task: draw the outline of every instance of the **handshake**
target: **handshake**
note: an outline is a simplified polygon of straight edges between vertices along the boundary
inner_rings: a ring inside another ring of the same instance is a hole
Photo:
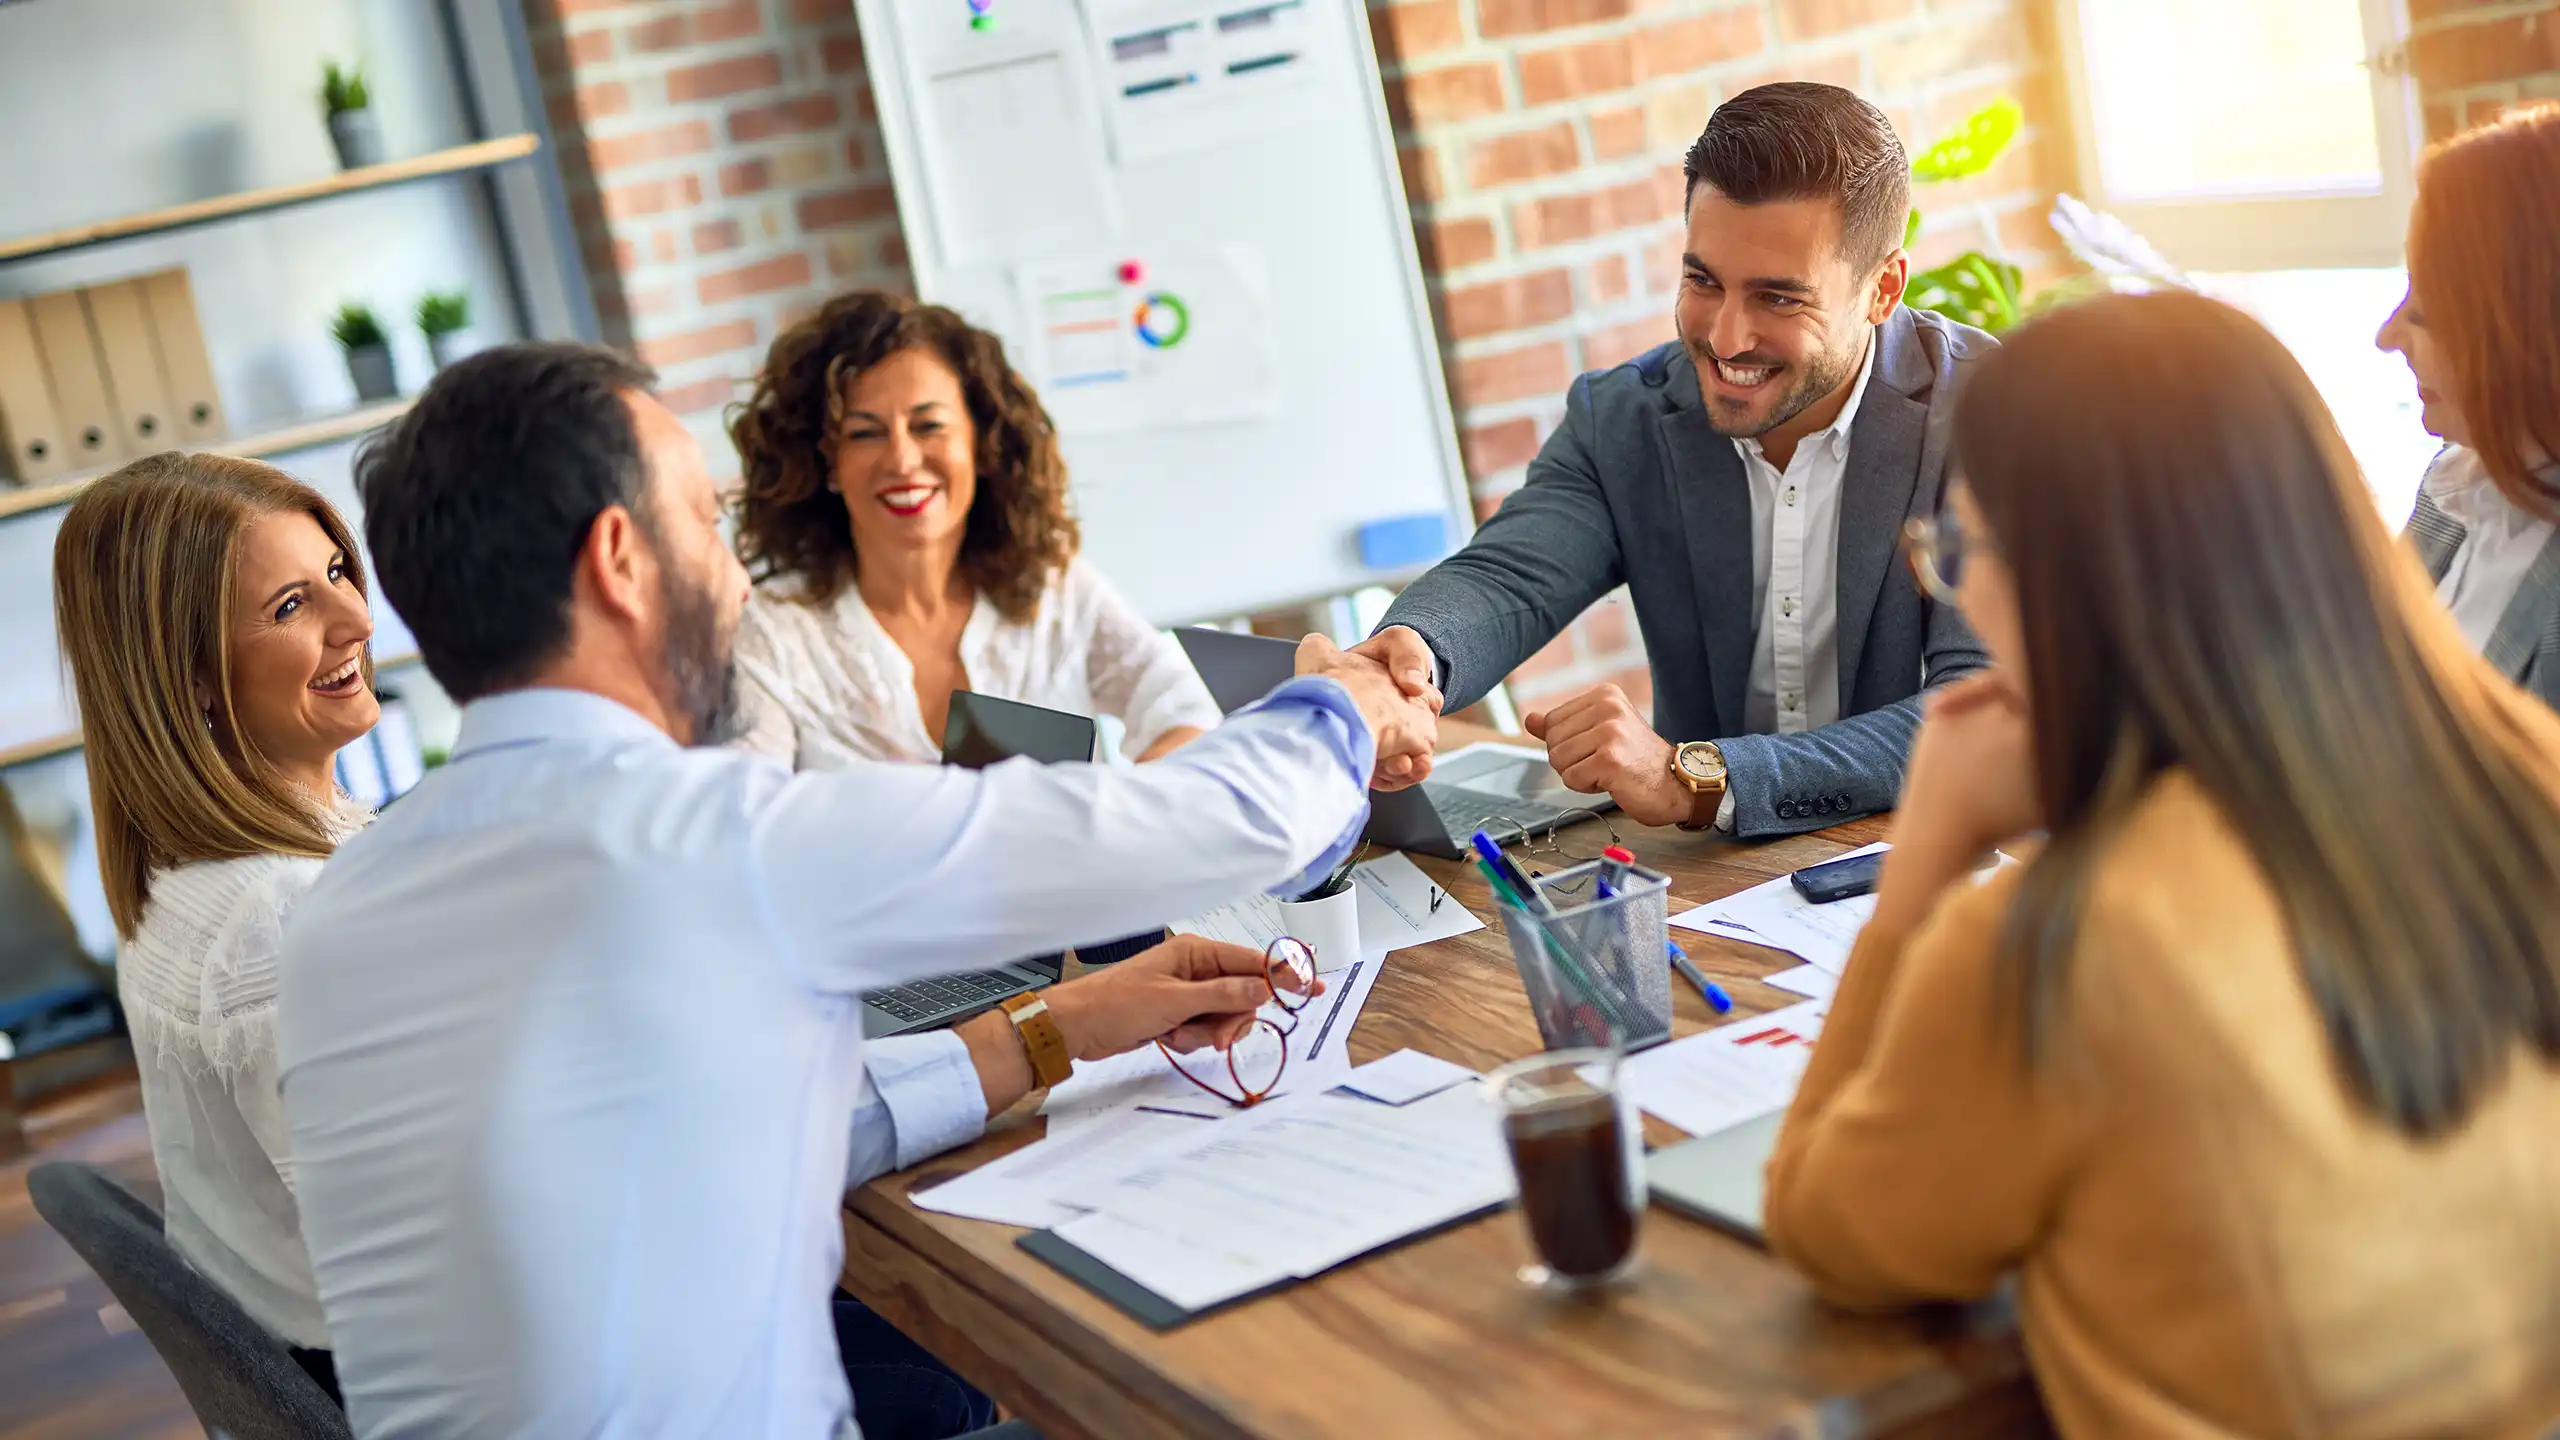
[[[1429,653],[1412,631],[1399,628],[1388,633],[1405,642],[1389,648],[1378,637],[1346,652],[1321,635],[1308,635],[1301,643],[1295,664],[1298,675],[1320,675],[1338,682],[1349,694],[1375,736],[1376,758],[1371,787],[1392,791],[1420,783],[1430,773],[1443,697],[1434,684]]]

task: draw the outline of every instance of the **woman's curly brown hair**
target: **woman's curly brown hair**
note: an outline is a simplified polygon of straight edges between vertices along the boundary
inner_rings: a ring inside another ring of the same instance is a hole
[[[1053,423],[1035,393],[1006,360],[1000,340],[949,309],[884,292],[856,291],[839,296],[774,340],[750,398],[733,410],[728,427],[745,470],[737,536],[739,554],[758,578],[800,576],[810,603],[830,603],[853,581],[859,564],[844,498],[828,490],[846,381],[902,350],[921,347],[936,354],[957,373],[976,434],[977,488],[966,522],[959,563],[971,583],[1011,622],[1030,619],[1048,582],[1076,554],[1080,533],[1067,503],[1066,474]]]

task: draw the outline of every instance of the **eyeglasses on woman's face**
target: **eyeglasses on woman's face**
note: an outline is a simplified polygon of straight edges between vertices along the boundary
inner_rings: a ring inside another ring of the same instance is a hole
[[[1950,503],[1935,518],[1914,518],[1906,521],[1903,531],[1903,552],[1920,590],[1932,600],[1952,605],[1957,603],[1970,541],[1957,509]]]

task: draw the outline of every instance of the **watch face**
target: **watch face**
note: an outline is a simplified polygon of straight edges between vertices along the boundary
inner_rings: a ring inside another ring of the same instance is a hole
[[[1683,746],[1678,756],[1680,767],[1690,776],[1703,781],[1721,780],[1725,774],[1725,768],[1713,751],[1701,746]]]

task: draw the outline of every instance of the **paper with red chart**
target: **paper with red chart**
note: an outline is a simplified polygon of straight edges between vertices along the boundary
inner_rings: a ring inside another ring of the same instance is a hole
[[[1622,1078],[1640,1108],[1694,1135],[1707,1135],[1782,1109],[1790,1103],[1821,1029],[1828,1001],[1807,1001],[1701,1033],[1637,1054],[1623,1063]]]

